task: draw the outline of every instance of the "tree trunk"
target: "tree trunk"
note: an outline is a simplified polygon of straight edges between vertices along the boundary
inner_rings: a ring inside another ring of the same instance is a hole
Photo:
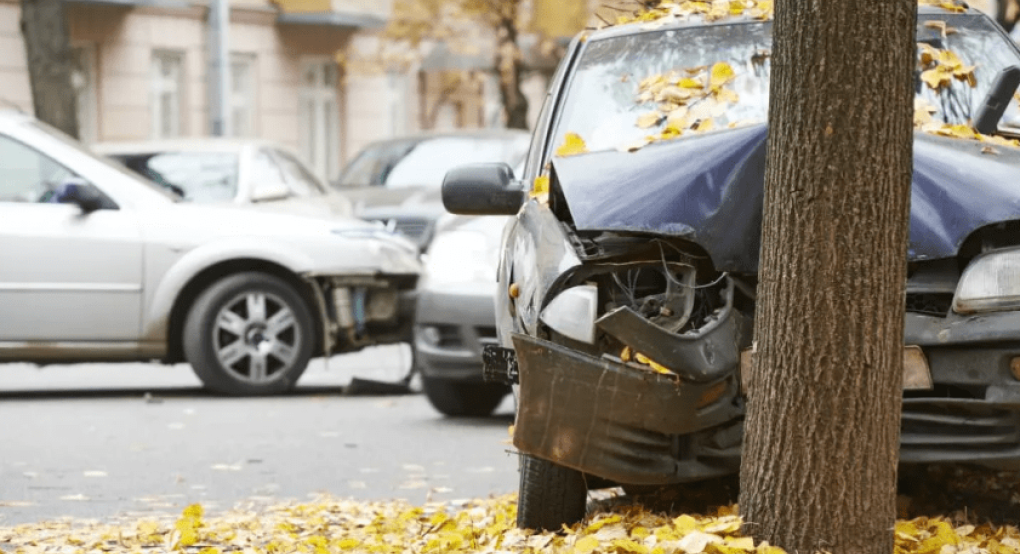
[[[521,89],[521,80],[523,65],[523,57],[517,42],[518,34],[515,21],[517,17],[501,17],[499,25],[499,40],[496,52],[496,66],[499,78],[500,94],[506,116],[506,127],[514,129],[528,129],[528,102]]]
[[[916,0],[866,0],[846,1],[788,0],[776,2],[765,200],[752,378],[742,458],[740,507],[748,534],[794,553],[888,554],[892,552],[902,379],[904,300],[913,138],[912,119]]]
[[[77,138],[79,133],[76,106],[76,96],[72,81],[74,62],[70,46],[68,28],[62,0],[22,0],[21,28],[26,52],[35,114],[37,118]]]

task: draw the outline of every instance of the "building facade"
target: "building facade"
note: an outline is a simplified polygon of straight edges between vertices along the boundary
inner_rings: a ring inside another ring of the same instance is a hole
[[[483,39],[476,54],[464,56],[435,43],[398,68],[347,62],[371,57],[380,49],[380,35],[397,0],[229,0],[228,50],[229,54],[228,135],[273,140],[296,149],[321,178],[334,179],[343,164],[368,142],[421,131],[502,126],[502,115],[490,46]],[[210,85],[212,78],[211,0],[66,0],[66,14],[76,67],[73,82],[78,101],[80,137],[86,143],[211,135]],[[523,42],[530,69],[523,86],[534,120],[556,61],[533,54],[542,39],[570,37],[585,26],[594,10],[609,0],[524,0]],[[20,31],[20,0],[0,0],[0,105],[32,112],[32,100],[23,41]]]
[[[265,0],[231,0],[228,37],[230,86],[228,100],[231,136],[264,138],[277,141],[298,150],[321,177],[334,178],[343,162],[369,141],[415,130],[417,104],[413,80],[403,75],[346,75],[337,56],[360,40],[370,39],[386,22],[388,3],[374,0],[333,1],[303,0],[276,3]],[[77,69],[73,80],[77,95],[81,139],[87,142],[202,136],[210,134],[209,100],[210,52],[209,4],[207,0],[80,0],[67,2],[66,16]],[[31,112],[32,103],[23,42],[19,27],[20,13],[19,0],[0,0],[0,104]]]

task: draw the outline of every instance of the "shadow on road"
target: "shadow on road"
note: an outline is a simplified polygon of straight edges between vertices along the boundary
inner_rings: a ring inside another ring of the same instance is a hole
[[[185,387],[145,388],[107,388],[54,390],[50,389],[0,391],[0,400],[63,400],[86,399],[124,399],[137,398],[152,403],[159,403],[165,399],[190,398],[229,399],[234,397],[216,394],[199,387]],[[292,398],[332,396],[385,397],[414,394],[405,387],[381,382],[380,386],[300,386],[284,396]],[[271,399],[280,397],[268,396],[263,398]]]

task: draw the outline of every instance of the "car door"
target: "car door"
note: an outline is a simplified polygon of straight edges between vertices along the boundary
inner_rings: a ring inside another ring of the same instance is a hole
[[[52,341],[56,342],[137,340],[140,334],[143,250],[139,223],[130,210],[102,209],[86,214],[76,205],[51,202],[55,189],[68,178],[77,176],[73,171],[36,149],[7,135],[0,134],[0,342]]]

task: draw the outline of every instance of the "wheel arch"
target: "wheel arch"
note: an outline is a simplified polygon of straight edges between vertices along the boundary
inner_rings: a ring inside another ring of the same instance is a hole
[[[309,311],[312,315],[314,328],[318,330],[323,328],[322,318],[315,295],[317,294],[306,281],[287,267],[275,262],[257,258],[236,258],[222,261],[205,268],[190,278],[177,295],[170,310],[167,324],[166,337],[167,342],[166,361],[170,363],[176,363],[185,361],[183,345],[183,331],[185,320],[190,309],[200,294],[213,284],[226,277],[240,273],[255,272],[268,274],[278,278],[293,286],[307,304]],[[320,333],[314,333],[313,356],[322,353],[322,337]]]

